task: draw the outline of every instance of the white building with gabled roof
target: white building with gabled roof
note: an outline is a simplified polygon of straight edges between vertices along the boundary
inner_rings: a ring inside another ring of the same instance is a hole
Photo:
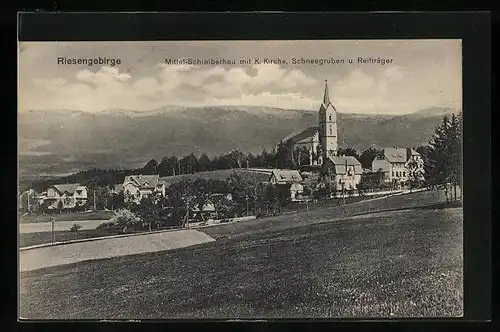
[[[394,182],[404,183],[413,178],[417,178],[420,180],[424,180],[424,168],[422,156],[415,150],[411,148],[406,148],[395,147],[391,148],[383,148],[383,156],[376,158],[372,163],[372,171],[375,172],[381,171],[385,173],[384,179],[388,182]]]
[[[47,209],[56,209],[60,207],[63,209],[69,209],[84,205],[87,203],[88,193],[88,189],[86,186],[76,183],[71,184],[59,184],[53,185],[47,188],[47,190],[41,193],[38,198],[41,204],[47,204]]]
[[[360,182],[363,171],[361,163],[353,156],[330,156],[325,161],[323,165],[327,177],[334,189],[338,191],[345,190],[356,190]]]
[[[134,201],[138,204],[142,199],[142,198],[150,195],[157,194],[165,196],[165,183],[159,179],[159,175],[143,175],[130,175],[125,177],[123,184],[123,188],[124,196],[126,201]]]

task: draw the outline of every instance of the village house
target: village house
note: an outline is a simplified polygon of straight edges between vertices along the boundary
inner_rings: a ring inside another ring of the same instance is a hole
[[[295,170],[281,169],[274,169],[271,171],[271,175],[268,181],[269,183],[274,184],[294,184],[299,183],[303,181],[302,177],[299,172],[300,171]]]
[[[304,188],[302,183],[303,179],[299,171],[295,170],[288,170],[274,169],[271,173],[270,180],[269,178],[269,183],[276,185],[290,185],[290,197],[293,202],[304,192]]]
[[[383,148],[383,156],[375,159],[372,163],[372,172],[383,172],[384,174],[383,178],[385,182],[394,183],[398,187],[404,186],[410,179],[424,180],[424,169],[422,156],[416,151],[410,148],[403,148],[395,147],[393,148]]]
[[[190,215],[190,219],[193,220],[204,220],[217,219],[218,216],[215,205],[209,200],[207,200],[207,201],[203,206],[202,210],[200,210],[199,206],[195,206],[191,208]]]
[[[356,190],[360,182],[363,171],[361,163],[353,156],[329,156],[324,163],[324,170],[335,190],[339,191],[346,190]]]
[[[125,177],[123,184],[123,189],[124,193],[125,201],[131,201],[139,203],[143,198],[153,194],[157,194],[165,196],[165,183],[159,179],[159,175],[130,175]]]
[[[87,203],[88,193],[88,188],[79,184],[58,184],[50,186],[46,191],[41,193],[38,197],[40,204],[46,205],[48,209],[57,209],[61,207],[63,209],[68,209],[77,207],[85,205]]]

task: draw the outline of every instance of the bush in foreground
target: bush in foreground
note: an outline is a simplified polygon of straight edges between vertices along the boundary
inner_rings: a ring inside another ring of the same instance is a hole
[[[109,220],[109,224],[112,224],[118,226],[123,227],[123,232],[127,232],[125,231],[130,227],[134,227],[139,225],[142,224],[142,219],[138,216],[132,212],[126,209],[120,209],[115,212],[115,213],[113,217]]]
[[[78,232],[82,227],[82,225],[78,224],[73,224],[71,228],[70,227],[70,231],[74,232]]]

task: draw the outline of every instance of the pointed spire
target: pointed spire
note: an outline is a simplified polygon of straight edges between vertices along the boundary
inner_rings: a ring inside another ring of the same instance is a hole
[[[330,102],[329,96],[329,92],[327,83],[327,79],[325,79],[325,86],[324,97],[323,104],[327,107]]]

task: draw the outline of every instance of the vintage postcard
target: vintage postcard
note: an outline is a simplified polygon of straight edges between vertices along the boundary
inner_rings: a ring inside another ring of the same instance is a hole
[[[405,318],[464,316],[463,273],[462,147],[462,40],[410,40],[172,41],[102,42],[19,42],[18,148],[19,168],[19,318],[29,320],[60,319],[136,320],[156,319]]]

